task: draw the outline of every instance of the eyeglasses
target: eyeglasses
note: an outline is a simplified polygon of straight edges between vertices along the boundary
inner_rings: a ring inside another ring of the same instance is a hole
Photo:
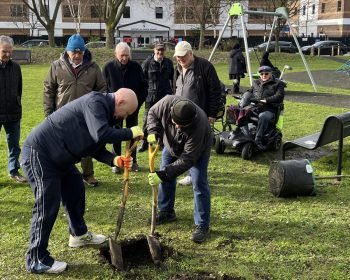
[[[268,76],[270,73],[269,72],[265,73],[263,72],[259,74],[261,75],[259,76]]]

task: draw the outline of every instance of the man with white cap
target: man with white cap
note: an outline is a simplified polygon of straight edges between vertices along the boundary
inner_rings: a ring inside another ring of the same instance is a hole
[[[185,97],[197,104],[206,114],[210,124],[214,124],[219,109],[221,92],[220,82],[214,66],[206,59],[195,56],[193,53],[191,45],[186,41],[181,41],[176,45],[175,49],[174,58],[176,56],[177,64],[174,81],[175,89],[174,91],[176,95]],[[191,176],[187,176],[178,182],[181,184],[186,185],[191,184]]]
[[[178,96],[168,95],[159,101],[150,109],[147,120],[147,130],[148,134],[147,141],[150,143],[156,143],[158,139],[164,144],[160,169],[153,173],[149,173],[149,181],[150,185],[159,185],[158,205],[159,211],[156,217],[157,224],[161,224],[176,221],[175,207],[176,177],[188,170],[191,172],[194,197],[194,222],[196,227],[191,236],[191,240],[198,243],[204,242],[207,238],[209,234],[210,216],[210,189],[208,181],[208,166],[213,136],[211,126],[207,120],[207,116],[203,110],[188,99]]]

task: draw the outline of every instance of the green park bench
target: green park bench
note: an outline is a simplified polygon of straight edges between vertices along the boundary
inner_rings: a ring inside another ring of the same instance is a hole
[[[17,62],[24,61],[26,61],[27,63],[31,63],[31,50],[13,50],[11,58]]]

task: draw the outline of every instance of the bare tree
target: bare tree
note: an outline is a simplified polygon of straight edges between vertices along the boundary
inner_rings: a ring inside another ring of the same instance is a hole
[[[50,8],[49,3],[51,2],[44,0],[22,0],[25,5],[33,12],[38,20],[41,24],[46,30],[48,34],[49,44],[52,47],[56,46],[55,45],[54,35],[56,19],[57,17],[58,11],[63,0],[56,0],[56,5],[55,3],[54,11],[51,18],[50,12]]]
[[[30,31],[30,36],[34,36],[34,31],[37,27],[38,23],[38,21],[34,13],[30,11],[29,10],[24,4],[20,4],[19,5],[17,1],[11,1],[11,3],[9,7],[9,13],[12,19],[13,24],[25,35],[28,35],[28,28]]]
[[[119,22],[121,17],[123,14],[127,0],[105,0],[97,1],[93,0],[93,5],[98,8],[97,10],[100,14],[100,16],[105,24],[105,28],[106,46],[108,48],[113,48],[114,44],[114,36],[116,27]]]
[[[75,28],[77,33],[80,34],[80,32],[81,20],[84,14],[85,10],[88,5],[90,1],[88,0],[80,1],[82,0],[66,0],[66,1],[68,4],[69,10],[73,19],[75,24]]]
[[[287,8],[289,18],[291,18],[297,15],[299,11],[299,0],[265,0],[265,6],[267,11],[275,11],[278,7],[283,7]],[[286,20],[282,18],[278,18],[276,24],[274,31],[273,30],[274,34],[276,43],[275,45],[276,51],[280,48],[278,43],[280,35],[281,32],[286,24]]]

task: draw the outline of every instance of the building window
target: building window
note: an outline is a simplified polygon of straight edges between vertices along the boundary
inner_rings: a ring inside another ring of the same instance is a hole
[[[11,4],[10,7],[10,16],[13,17],[22,17],[27,15],[26,9],[24,5],[18,4]]]
[[[315,4],[313,4],[312,7],[312,14],[315,14]]]
[[[123,18],[130,18],[130,6],[125,6],[123,14]]]
[[[341,10],[341,6],[342,2],[341,4],[342,1],[338,1],[337,4],[337,11],[340,12]]]
[[[305,15],[306,13],[306,6],[304,4],[302,11],[302,15]]]
[[[326,4],[324,3],[322,3],[321,6],[321,13],[325,13]]]
[[[78,7],[77,5],[73,5],[73,15],[72,15],[70,7],[68,5],[64,5],[66,6],[63,6],[63,17],[65,18],[69,18],[73,16],[77,16],[78,14]]]
[[[155,15],[156,19],[162,19],[163,17],[163,7],[156,7],[155,10]]]

